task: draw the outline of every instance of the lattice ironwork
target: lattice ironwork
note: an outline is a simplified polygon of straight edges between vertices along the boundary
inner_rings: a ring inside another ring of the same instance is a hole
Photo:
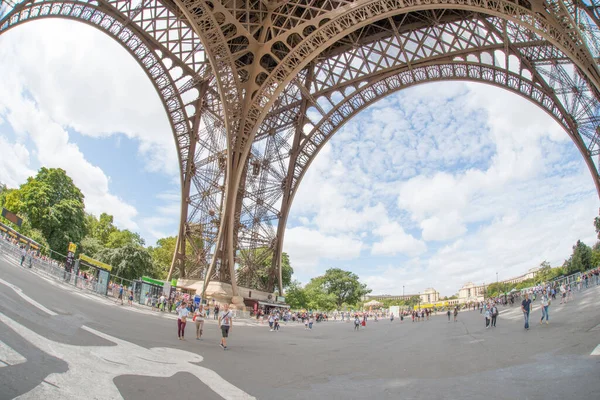
[[[122,43],[138,59],[154,82],[161,76],[173,88],[170,95],[161,94],[173,126],[181,160],[182,180],[182,216],[179,247],[173,263],[181,268],[179,274],[230,282],[237,297],[237,285],[271,291],[281,287],[280,261],[286,221],[293,198],[305,172],[321,148],[343,124],[366,107],[393,92],[420,83],[447,80],[468,80],[496,85],[529,99],[547,112],[561,124],[585,158],[600,194],[600,182],[595,157],[600,156],[599,116],[600,4],[597,0],[311,0],[275,1],[253,0],[195,0],[107,1],[64,1],[22,2],[0,21],[0,31],[39,15],[77,19],[95,25]],[[173,69],[180,69],[188,84],[181,85]],[[136,40],[145,46],[143,53],[130,45]],[[186,246],[192,247],[192,256],[186,256]],[[187,99],[192,87],[198,92]],[[160,94],[164,84],[155,84]]]

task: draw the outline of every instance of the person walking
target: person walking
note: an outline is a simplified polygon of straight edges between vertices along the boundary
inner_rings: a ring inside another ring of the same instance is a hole
[[[122,284],[121,284],[119,288],[119,292],[118,299],[116,300],[120,300],[122,306],[123,304],[124,306],[123,298],[124,292],[124,288]]]
[[[131,306],[132,306],[132,304],[134,297],[133,291],[131,288],[129,291],[128,301],[128,305]]]
[[[453,312],[454,317],[454,321],[456,324],[457,320],[458,313],[458,309],[457,305],[454,309],[454,314]]]
[[[496,327],[496,323],[498,314],[498,309],[496,304],[494,303],[491,308],[491,326]]]
[[[524,299],[522,302],[521,308],[523,313],[524,319],[524,328],[529,331],[529,316],[531,308],[531,301],[527,292],[526,294],[525,292]]]
[[[179,340],[185,340],[184,338],[185,328],[189,311],[187,308],[187,304],[183,301],[180,306],[176,309],[178,316],[177,322],[178,328],[178,336]]]
[[[205,317],[206,319],[206,314],[204,311],[204,307],[205,306],[201,305],[195,310],[193,320],[195,322],[196,326],[196,340],[200,340],[203,332],[203,328]]]
[[[354,326],[354,330],[357,331],[360,329],[360,320],[358,314],[355,315]]]
[[[541,300],[541,304],[542,316],[540,322],[541,325],[544,321],[544,317],[546,320],[546,324],[549,324],[549,311],[550,299],[547,294],[546,290],[544,290],[542,294]]]
[[[488,329],[490,325],[490,319],[491,315],[489,307],[488,309],[486,309],[484,314],[485,320],[485,328]]]
[[[223,307],[225,309],[219,313],[218,324],[221,327],[222,337],[220,345],[225,351],[227,348],[227,341],[228,335],[232,328],[233,323],[232,320],[232,314],[229,308],[229,304],[225,303]]]
[[[447,311],[448,324],[450,322],[451,316],[451,312],[449,308]]]

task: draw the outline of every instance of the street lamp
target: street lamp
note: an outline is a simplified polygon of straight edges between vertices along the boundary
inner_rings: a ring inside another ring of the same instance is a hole
[[[405,286],[403,284],[403,298],[405,294],[404,291]]]

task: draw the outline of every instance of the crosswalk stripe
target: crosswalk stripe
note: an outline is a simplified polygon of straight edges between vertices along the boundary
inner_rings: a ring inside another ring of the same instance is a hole
[[[26,362],[27,359],[0,340],[0,367],[16,365]]]
[[[600,345],[598,345],[592,352],[590,355],[595,356],[600,356]]]

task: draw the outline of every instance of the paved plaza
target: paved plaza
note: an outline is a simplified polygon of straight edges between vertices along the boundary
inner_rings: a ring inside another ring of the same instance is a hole
[[[537,324],[541,313],[537,305],[532,312],[532,330],[524,332],[521,313],[517,307],[501,309],[496,328],[485,329],[483,316],[477,311],[461,312],[457,323],[449,322],[445,315],[435,316],[429,321],[417,323],[383,320],[369,322],[366,328],[354,333],[352,323],[333,322],[317,323],[311,332],[295,322],[283,325],[280,332],[270,332],[268,326],[249,321],[237,321],[232,330],[228,351],[219,348],[219,334],[215,321],[207,321],[203,341],[194,340],[194,324],[188,323],[185,342],[177,340],[175,319],[164,314],[117,305],[108,300],[74,291],[41,277],[0,254],[0,399],[22,398],[27,399],[159,399],[176,397],[180,399],[365,399],[595,399],[600,398],[600,286],[575,294],[575,301],[566,305],[552,304],[549,326]]]

